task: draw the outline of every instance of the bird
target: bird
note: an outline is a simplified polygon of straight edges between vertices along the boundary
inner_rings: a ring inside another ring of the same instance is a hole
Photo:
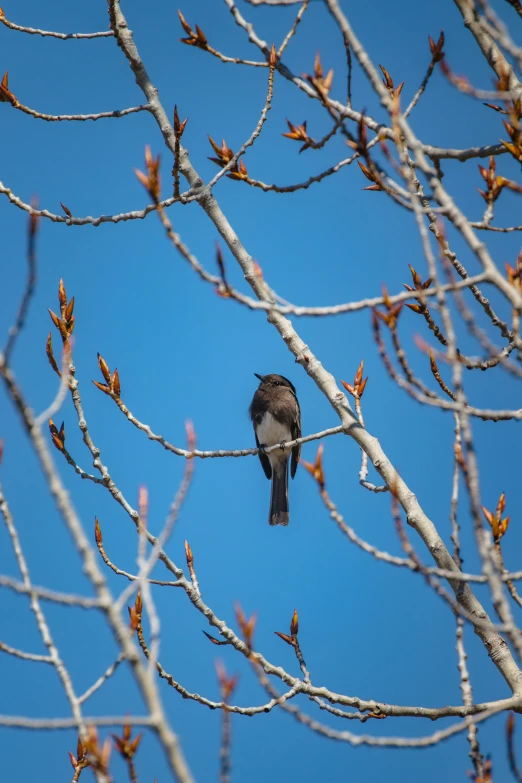
[[[288,482],[288,463],[291,455],[284,449],[284,444],[301,437],[301,423],[300,408],[294,385],[286,378],[277,374],[262,375],[254,373],[260,383],[253,397],[249,412],[252,421],[261,464],[267,478],[272,480],[269,519],[269,524],[286,526],[289,522]],[[290,475],[294,478],[300,457],[301,444],[292,447]],[[266,455],[264,448],[279,444],[283,446],[282,450],[275,450]]]

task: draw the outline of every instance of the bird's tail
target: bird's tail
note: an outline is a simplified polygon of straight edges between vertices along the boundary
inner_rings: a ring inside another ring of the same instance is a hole
[[[284,526],[288,525],[289,521],[288,484],[288,459],[274,461],[272,465],[272,478],[269,523],[271,526],[280,524]]]

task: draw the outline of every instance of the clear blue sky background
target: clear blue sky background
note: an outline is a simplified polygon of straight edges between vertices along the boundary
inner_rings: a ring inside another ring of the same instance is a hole
[[[220,298],[197,278],[166,241],[155,214],[142,221],[82,228],[42,222],[38,245],[38,287],[13,365],[35,411],[45,408],[57,390],[44,350],[60,276],[76,302],[75,359],[90,431],[117,484],[135,505],[139,483],[148,485],[151,501],[150,526],[159,530],[182,473],[184,462],[145,439],[89,381],[99,377],[96,351],[120,371],[123,400],[139,418],[182,446],[185,418],[193,419],[201,449],[252,447],[254,441],[246,411],[257,382],[252,373],[280,372],[295,382],[301,403],[304,434],[338,424],[333,411],[263,316]],[[190,540],[203,595],[219,615],[233,624],[233,601],[258,614],[255,645],[272,661],[298,674],[292,651],[272,631],[287,631],[294,606],[299,609],[301,643],[315,683],[349,694],[393,703],[435,705],[460,702],[453,615],[417,576],[378,563],[349,544],[326,514],[311,478],[301,468],[291,486],[291,525],[286,529],[266,525],[269,487],[256,457],[237,460],[197,461],[193,486],[168,550],[175,562],[184,564],[183,538]],[[425,264],[411,217],[380,194],[360,192],[366,183],[357,167],[347,167],[334,177],[294,195],[265,194],[224,178],[215,193],[235,229],[279,295],[299,304],[331,304],[377,294],[383,281],[395,292],[408,280],[407,262],[425,276]],[[26,202],[35,193],[43,207],[60,213],[60,200],[77,215],[113,213],[144,207],[148,200],[131,169],[142,166],[145,143],[162,154],[165,191],[169,191],[171,165],[154,121],[147,113],[93,123],[44,123],[3,105],[1,109],[1,180]],[[294,319],[294,325],[335,377],[351,380],[362,357],[370,379],[364,399],[366,421],[448,543],[453,421],[450,415],[420,408],[388,381],[371,338],[369,313],[322,320]],[[169,115],[175,102],[188,122],[184,138],[196,168],[206,180],[216,173],[206,133],[236,148],[252,133],[264,101],[266,72],[222,64],[206,53],[181,45],[176,3],[122,3],[140,51]],[[374,750],[330,742],[276,711],[251,718],[233,716],[233,777],[234,781],[384,779],[403,783],[465,780],[470,765],[464,735],[423,751]],[[143,100],[123,55],[112,39],[62,42],[1,29],[0,69],[9,69],[10,87],[22,103],[48,113],[98,112],[140,104]],[[429,60],[428,38],[446,30],[446,51],[454,70],[488,89],[491,77],[453,3],[343,3],[374,61],[385,65],[397,82],[405,80],[404,101],[414,95]],[[0,435],[6,440],[2,479],[36,583],[64,591],[90,590],[10,404],[1,397]],[[303,180],[348,155],[341,137],[319,152],[298,153],[298,145],[281,137],[287,117],[297,124],[308,118],[310,133],[318,139],[330,126],[320,107],[277,76],[269,122],[245,161],[251,176],[284,185]],[[180,591],[156,590],[162,621],[162,663],[186,688],[216,699],[215,649],[202,637],[203,621]],[[360,535],[382,548],[400,554],[386,495],[370,495],[358,485],[359,454],[352,440],[340,437],[325,442],[325,468],[330,495]],[[411,122],[426,143],[462,147],[495,142],[502,133],[500,116],[456,92],[436,73]],[[491,508],[505,489],[512,521],[506,541],[507,566],[520,568],[521,508],[519,427],[515,424],[474,423],[482,480],[482,502]],[[85,689],[114,658],[114,645],[99,616],[45,603],[45,612],[78,691]],[[75,747],[74,731],[38,735],[5,729],[1,739],[0,780],[26,781],[38,770],[39,783],[67,780],[71,773],[66,751]],[[0,656],[0,714],[68,715],[68,707],[52,668]],[[99,516],[108,553],[121,568],[135,570],[136,537],[130,520],[102,489],[80,479],[61,461],[57,463],[88,531]],[[163,687],[163,698],[197,781],[216,780],[221,717]],[[344,99],[345,61],[341,38],[320,2],[313,2],[284,58],[296,73],[311,72],[317,49],[326,68],[335,68],[333,95]],[[25,277],[26,214],[0,199],[1,241],[0,333],[5,335],[14,318]],[[106,3],[5,1],[5,16],[21,24],[61,31],[91,31],[107,28]],[[211,44],[228,55],[259,58],[221,2],[180,0],[187,21],[200,24]],[[0,640],[33,652],[44,652],[25,598],[3,591]],[[175,227],[201,262],[214,272],[215,229],[195,204],[170,210]],[[475,701],[507,697],[509,691],[473,632],[465,631]],[[483,407],[520,405],[514,382],[500,371],[465,376],[469,398]],[[467,215],[476,220],[482,215],[481,180],[475,162],[445,164],[446,182]],[[140,700],[124,666],[88,706],[87,714],[140,712]],[[254,9],[241,7],[263,38],[279,43],[292,23],[292,9]],[[419,736],[449,724],[402,720],[340,725],[363,734]],[[241,675],[234,701],[244,705],[266,701],[245,661],[231,649],[219,649],[228,670]],[[492,753],[498,782],[508,779],[503,716],[480,727],[481,750]],[[139,754],[140,781],[168,780],[165,763],[153,738],[147,735]],[[402,335],[414,365],[430,384],[427,362],[414,348],[411,336],[423,326],[409,310],[401,316]],[[62,410],[70,452],[86,470],[90,467],[69,400]],[[519,237],[486,236],[498,265],[517,258]],[[354,105],[385,118],[356,66],[353,85]],[[478,568],[465,499],[460,510],[466,568]],[[500,224],[521,224],[520,196],[504,193],[500,203]],[[0,528],[0,572],[18,576],[6,533]],[[226,252],[229,281],[245,290],[238,267]],[[479,269],[458,239],[453,243],[471,274]],[[505,156],[497,162],[501,174],[517,177],[517,169]],[[304,699],[300,707],[329,725],[332,721]],[[302,455],[311,462],[318,446],[309,443]],[[127,585],[108,574],[115,595]],[[520,21],[500,4],[512,29]],[[463,350],[479,351],[463,333]]]

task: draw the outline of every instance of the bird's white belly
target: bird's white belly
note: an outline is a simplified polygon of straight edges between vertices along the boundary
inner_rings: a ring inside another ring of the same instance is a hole
[[[267,446],[272,446],[283,442],[292,440],[292,436],[288,427],[278,421],[269,413],[265,413],[263,420],[256,428],[256,433],[260,444]]]

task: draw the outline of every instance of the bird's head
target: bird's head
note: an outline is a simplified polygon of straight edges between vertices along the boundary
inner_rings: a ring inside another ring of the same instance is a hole
[[[260,387],[285,387],[291,390],[295,395],[295,388],[289,380],[283,376],[276,374],[261,375],[257,373],[253,373],[260,381]]]

